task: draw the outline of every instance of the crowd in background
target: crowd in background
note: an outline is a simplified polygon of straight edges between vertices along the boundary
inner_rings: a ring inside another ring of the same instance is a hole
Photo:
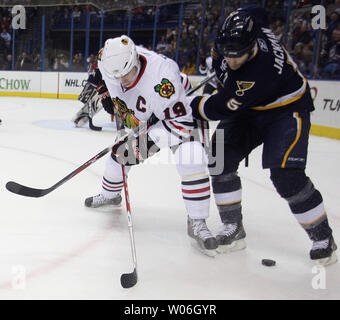
[[[327,10],[327,28],[320,33],[312,28],[312,22],[311,8],[316,2],[312,0],[293,0],[294,15],[290,15],[290,29],[285,38],[286,14],[289,1],[266,0],[266,8],[269,14],[270,27],[292,55],[302,73],[308,77],[340,80],[340,0],[325,0],[325,6]],[[160,29],[157,33],[157,40],[154,50],[171,58],[176,59],[182,71],[192,75],[205,68],[197,68],[197,62],[202,67],[214,44],[214,38],[221,20],[221,3],[213,0],[208,0],[203,23],[202,36],[200,45],[199,60],[197,61],[201,25],[202,21],[202,5],[197,3],[197,7],[189,14],[185,16],[180,29],[180,43],[177,51],[179,26]],[[90,27],[100,26],[101,13],[96,7],[88,5],[86,6],[62,6],[55,9],[50,25],[57,26],[69,25],[71,15],[73,15],[75,25],[85,24],[86,13],[90,14]],[[75,46],[72,60],[67,51],[56,53],[47,59],[44,70],[57,71],[84,71],[86,62],[91,61],[95,52],[88,57],[84,57],[84,52]],[[0,8],[0,70],[12,70],[12,57],[11,51],[12,39],[11,14],[7,8]],[[175,5],[157,8],[151,7],[134,8],[132,17],[133,26],[153,24],[155,10],[159,10],[160,21],[167,22]],[[38,47],[34,47],[30,50],[23,50],[14,60],[14,70],[41,70],[41,55]],[[104,21],[113,21],[121,25],[127,23],[128,15],[126,10],[105,13]],[[240,6],[240,0],[225,1],[224,16],[228,14]],[[152,50],[151,37],[143,45]],[[261,5],[262,1],[243,0],[243,4],[256,2]],[[316,63],[317,68],[312,70],[313,59],[317,59]],[[32,16],[37,12],[33,7],[30,11]],[[316,47],[318,35],[320,39],[320,47]],[[177,12],[180,4],[175,8]]]
[[[340,80],[340,0],[329,1],[325,6],[327,10],[327,18],[326,29],[319,33],[312,28],[310,11],[313,1],[305,0],[304,6],[300,6],[300,9],[292,22],[293,27],[290,40],[286,46],[291,53],[300,70],[304,75],[315,78]],[[317,66],[316,70],[312,70],[313,56],[315,57]],[[315,47],[317,42],[318,34],[320,37],[320,48]],[[314,56],[314,49],[318,54]]]

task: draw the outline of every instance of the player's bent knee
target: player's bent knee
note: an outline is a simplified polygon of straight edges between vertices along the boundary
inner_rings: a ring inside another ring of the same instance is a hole
[[[280,196],[287,199],[297,194],[304,189],[309,187],[311,183],[309,178],[306,175],[304,169],[296,168],[272,168],[270,177],[276,189]]]
[[[198,174],[203,172],[206,176],[208,171],[207,167],[208,159],[202,144],[196,141],[190,141],[192,142],[187,142],[180,144],[174,153],[177,169],[181,176]]]

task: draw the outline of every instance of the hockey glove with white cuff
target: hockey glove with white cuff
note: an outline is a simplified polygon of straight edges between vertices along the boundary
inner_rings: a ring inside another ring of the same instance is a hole
[[[107,113],[114,115],[114,105],[107,88],[104,81],[100,81],[97,87],[97,91],[103,106],[103,107]]]

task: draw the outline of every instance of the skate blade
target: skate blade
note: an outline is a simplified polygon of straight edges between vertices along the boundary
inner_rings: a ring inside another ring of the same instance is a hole
[[[92,206],[89,208],[96,209],[107,209],[118,208],[122,206],[122,204],[120,203],[118,204],[107,204],[99,206]]]
[[[316,260],[316,264],[320,266],[324,266],[324,267],[332,264],[336,262],[337,262],[337,256],[334,251],[331,256],[326,258]]]
[[[224,253],[233,252],[245,249],[246,247],[246,243],[244,239],[239,239],[241,240],[234,241],[232,244],[228,245],[219,245],[217,249],[216,249],[218,253]]]
[[[206,255],[210,257],[214,257],[218,254],[217,253],[216,249],[206,249],[201,247],[195,239],[190,239],[191,245],[197,250]]]

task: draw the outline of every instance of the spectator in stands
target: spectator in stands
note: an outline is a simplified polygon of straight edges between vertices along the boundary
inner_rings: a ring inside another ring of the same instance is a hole
[[[79,7],[77,6],[75,6],[73,11],[72,14],[74,19],[74,23],[76,24],[80,24],[81,20],[81,15],[82,13]]]
[[[41,57],[40,53],[38,53],[34,56],[33,61],[33,70],[38,71],[42,70],[41,69]]]
[[[21,55],[19,57],[16,64],[15,69],[18,70],[31,70],[32,68],[32,59],[28,56],[26,51],[23,51]]]
[[[180,45],[180,46],[184,53],[192,53],[192,52],[194,48],[194,43],[191,37],[190,38],[186,32],[182,32],[181,36]]]
[[[80,71],[80,72],[84,71],[84,65],[83,56],[81,52],[77,52],[79,53],[76,53],[72,61],[72,70],[75,71]]]
[[[8,17],[6,16],[4,16],[1,22],[1,26],[0,24],[1,29],[4,29],[9,30],[10,26],[10,22]]]
[[[332,0],[335,2],[333,3],[328,3],[326,7],[327,9],[327,13],[333,13],[331,12],[336,11],[340,17],[340,0],[334,0],[336,1]]]
[[[333,30],[332,34],[332,38],[329,42],[325,50],[321,51],[321,58],[323,58],[325,62],[320,74],[321,78],[328,78],[340,80],[340,24]]]
[[[168,28],[166,34],[166,42],[170,44],[171,42],[176,41],[177,41],[177,28],[174,30],[173,30],[170,28]]]
[[[196,66],[191,59],[188,59],[184,67],[183,66],[182,72],[189,75],[193,75],[196,74]]]
[[[335,30],[340,23],[340,14],[335,11],[330,14],[330,20],[327,27],[326,34],[331,37],[333,30]]]
[[[60,60],[60,70],[63,71],[68,71],[69,69],[69,61],[67,57],[63,54],[62,53]]]
[[[282,40],[284,35],[285,27],[281,19],[276,19],[274,23],[271,26],[271,28],[279,41],[280,43]]]
[[[311,68],[313,56],[313,44],[311,43],[309,44],[304,44],[302,49],[303,61],[305,65],[305,69],[301,71],[305,76],[311,76],[310,72],[311,73],[312,72]]]
[[[159,54],[160,53],[164,54],[164,52],[168,49],[169,45],[170,44],[166,42],[166,36],[164,35],[162,35],[160,41],[157,43],[156,50]]]
[[[67,22],[70,16],[70,12],[68,7],[64,7],[63,10],[63,12],[61,16],[61,23],[64,24]]]
[[[298,65],[299,70],[305,75],[306,65],[304,61],[303,50],[304,44],[300,42],[295,45],[293,55],[294,62]]]
[[[332,36],[332,41],[335,42],[339,42],[340,40],[340,22],[334,30],[333,29]]]
[[[165,50],[163,54],[168,57],[174,60],[176,56],[176,41],[172,41],[169,45],[167,49]]]
[[[92,67],[93,63],[97,62],[97,55],[93,54],[90,54],[86,60],[87,60],[87,72],[91,72],[89,71],[93,69]]]
[[[312,37],[311,32],[309,28],[308,22],[305,19],[302,23],[299,34],[297,35],[296,39],[296,43],[300,42],[304,44],[308,44],[312,41]]]
[[[3,28],[2,33],[0,35],[3,40],[4,38],[5,46],[8,48],[10,48],[11,44],[11,36],[8,32],[6,28]]]
[[[0,66],[0,70],[12,70],[12,55],[9,54],[7,55],[5,60],[1,62]]]
[[[5,44],[5,40],[1,37],[0,38],[0,57],[5,57],[5,56],[7,53],[8,49]]]

